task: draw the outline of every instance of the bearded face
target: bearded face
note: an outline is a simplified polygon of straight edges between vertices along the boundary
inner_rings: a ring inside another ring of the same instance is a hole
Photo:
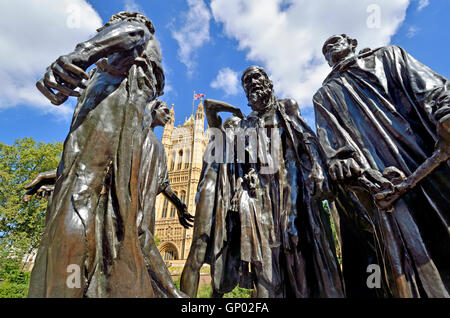
[[[268,104],[273,93],[271,83],[267,77],[262,73],[256,70],[255,71],[247,73],[243,79],[243,87],[246,93],[247,98],[250,106],[254,111],[261,111],[268,107]]]

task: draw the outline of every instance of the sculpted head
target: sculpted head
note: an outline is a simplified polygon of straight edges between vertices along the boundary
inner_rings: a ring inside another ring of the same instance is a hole
[[[225,129],[230,128],[234,128],[238,127],[242,119],[236,116],[231,116],[224,120],[223,126]]]
[[[339,35],[334,35],[327,39],[324,44],[322,48],[322,53],[324,54],[325,58],[330,66],[332,67],[338,63],[355,54],[355,51],[358,43],[356,39],[352,39],[345,34],[341,34]]]
[[[152,127],[165,126],[167,122],[171,119],[170,112],[170,110],[167,104],[163,101],[159,99],[155,99],[157,100],[152,101],[151,110],[151,116],[152,120],[151,125]]]
[[[131,12],[123,11],[112,15],[109,21],[103,26],[96,31],[100,32],[111,26],[123,22],[129,22],[138,23],[145,26],[151,34],[151,36],[147,43],[146,47],[140,47],[133,52],[135,58],[139,56],[145,58],[149,64],[153,65],[153,71],[156,81],[156,92],[157,96],[162,96],[165,84],[165,78],[161,63],[162,63],[162,55],[159,43],[156,37],[154,36],[155,28],[151,20],[144,15],[138,12]],[[111,54],[120,56],[124,54],[124,53],[119,52]],[[113,58],[110,60],[114,60],[114,56]]]
[[[272,97],[273,97],[273,84],[264,70],[264,69],[258,66],[249,66],[244,72],[241,78],[241,82],[249,103],[249,105],[254,111],[261,112],[265,110],[268,107]]]
[[[145,25],[147,27],[151,34],[155,34],[155,29],[153,24],[152,21],[142,14],[137,12],[129,12],[123,11],[113,15],[107,23],[102,27],[96,30],[99,32],[116,23],[118,23],[124,21],[141,23]]]

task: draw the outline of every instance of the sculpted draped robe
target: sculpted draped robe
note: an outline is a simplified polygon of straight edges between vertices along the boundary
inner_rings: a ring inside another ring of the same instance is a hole
[[[207,262],[211,264],[214,288],[223,293],[229,292],[240,282],[243,287],[250,288],[246,279],[250,277],[248,272],[250,263],[253,280],[256,284],[256,297],[343,297],[344,292],[330,227],[329,214],[324,210],[321,200],[314,197],[308,186],[308,176],[315,162],[323,168],[321,156],[316,137],[298,113],[287,115],[285,110],[296,112],[298,105],[294,100],[278,100],[271,114],[263,120],[253,113],[241,121],[239,136],[249,135],[253,132],[261,132],[256,144],[244,143],[248,153],[244,164],[241,160],[225,164],[216,163],[205,165],[199,185],[197,197],[197,209],[212,209],[211,228],[208,243]],[[253,168],[257,175],[259,183],[256,195],[251,195],[247,185],[240,189],[236,186],[237,179],[245,176]],[[232,199],[237,193],[238,205],[236,211],[232,208]],[[270,129],[277,129],[278,134],[271,135]],[[256,152],[248,151],[253,147],[258,147]],[[279,145],[271,149],[270,144]],[[267,169],[272,164],[274,169]],[[276,140],[269,140],[275,136]]]
[[[130,102],[127,74],[135,53],[145,51],[149,62],[162,89],[164,82],[159,46],[155,37],[141,24],[129,22],[120,22],[104,30],[91,40],[76,48],[94,48],[109,43],[117,44],[114,53],[109,55],[107,63],[103,60],[103,69],[100,65],[91,74],[87,87],[79,98],[69,133],[65,141],[52,200],[47,211],[47,222],[31,277],[29,297],[153,297],[154,293],[138,235],[139,176],[141,168],[142,147],[145,136],[143,128],[143,118],[146,105]],[[143,36],[121,41],[119,35],[136,30]],[[113,60],[116,68],[122,68],[121,72],[111,73],[107,64]],[[112,36],[109,41],[104,36]],[[76,282],[72,286],[68,281]]]
[[[262,208],[271,212],[273,219],[273,228],[275,241],[271,242],[273,269],[270,275],[274,276],[279,275],[277,279],[281,284],[281,288],[272,297],[344,297],[344,287],[342,283],[330,226],[330,216],[323,207],[322,203],[329,191],[329,182],[316,136],[300,115],[298,104],[293,99],[281,99],[277,101],[273,111],[258,119],[249,114],[249,126],[263,129],[270,136],[270,130],[277,129],[278,133],[271,137],[270,143],[265,149],[270,149],[272,143],[279,143],[278,149],[273,148],[268,159],[280,167],[272,173],[261,173],[261,163],[268,160],[262,160],[263,153],[258,152],[258,164],[259,180],[263,194],[262,203]],[[309,178],[312,171],[323,178],[323,186],[322,193],[315,193],[311,187]]]
[[[349,156],[355,159],[363,169],[372,168],[380,171],[389,166],[396,166],[408,176],[433,153],[437,139],[436,122],[433,115],[437,110],[436,97],[447,93],[448,79],[436,73],[416,60],[398,46],[389,46],[370,51],[344,61],[335,66],[313,98],[318,136],[328,160],[337,158],[344,159]],[[343,243],[343,268],[346,287],[348,296],[376,296],[417,297],[421,296],[436,297],[448,297],[450,266],[450,171],[448,163],[444,164],[396,203],[394,213],[382,213],[374,206],[371,198],[366,192],[341,184],[336,201],[341,214],[341,232]],[[366,285],[368,274],[366,270],[369,264],[378,264],[387,275],[384,279],[381,290],[369,290]]]
[[[156,296],[161,298],[174,297],[169,289],[175,289],[172,279],[165,263],[157,247],[154,239],[155,227],[155,204],[157,195],[163,192],[170,184],[164,147],[151,128],[151,115],[144,122],[144,139],[142,145],[142,150],[141,161],[138,180],[139,180],[139,186],[137,224],[137,229],[140,243],[147,268],[152,281],[152,286]],[[147,107],[147,114],[151,114],[152,106],[150,103]]]

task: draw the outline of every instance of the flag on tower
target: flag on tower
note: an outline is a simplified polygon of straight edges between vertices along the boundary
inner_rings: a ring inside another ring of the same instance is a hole
[[[207,95],[200,93],[201,94],[196,94],[194,91],[194,100],[196,100],[200,98],[204,97]]]
[[[194,110],[195,108],[194,104],[195,100],[199,99],[200,98],[204,97],[207,95],[200,93],[201,94],[196,94],[195,90],[193,93],[192,109],[192,114],[194,114]]]

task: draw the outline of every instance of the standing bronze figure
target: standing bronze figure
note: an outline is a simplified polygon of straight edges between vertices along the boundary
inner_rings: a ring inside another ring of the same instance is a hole
[[[112,17],[91,40],[77,45],[75,51],[60,58],[48,68],[44,78],[37,83],[39,90],[55,105],[61,104],[70,96],[78,96],[78,104],[75,110],[69,134],[65,140],[62,159],[58,168],[52,198],[47,211],[47,223],[32,273],[29,293],[29,297],[150,297],[155,296],[152,286],[152,278],[147,269],[151,249],[142,247],[149,242],[147,227],[151,225],[152,217],[146,215],[152,208],[140,194],[144,186],[149,186],[143,177],[153,174],[145,169],[144,155],[148,159],[150,154],[142,149],[144,144],[151,150],[150,144],[145,141],[149,136],[143,125],[147,104],[163,93],[164,75],[161,65],[161,54],[153,25],[149,19],[138,13],[120,12]],[[84,71],[96,61],[97,66],[87,75]],[[67,283],[71,274],[72,284]],[[184,215],[188,219],[187,211]]]
[[[220,259],[226,262],[222,271],[215,271],[216,267],[212,266],[211,271],[213,279],[213,297],[221,297],[224,293],[229,292],[236,286],[236,276],[239,277],[235,267],[239,268],[239,250],[235,244],[239,217],[229,212],[231,208],[231,197],[235,189],[235,178],[236,174],[234,162],[227,163],[225,146],[224,141],[231,140],[230,144],[234,144],[234,129],[240,124],[240,120],[244,117],[239,108],[233,106],[226,103],[205,99],[204,104],[207,119],[210,129],[216,129],[215,138],[220,138],[221,140],[212,139],[205,151],[202,170],[196,196],[196,210],[192,244],[180,280],[180,289],[191,297],[196,297],[200,278],[200,269],[204,263],[214,265],[217,254],[222,253]],[[222,124],[222,118],[217,114],[221,112],[228,112],[235,115],[230,117]],[[212,148],[219,153],[219,160],[211,160],[210,155]],[[214,279],[216,272],[219,272],[219,278]],[[227,272],[226,277],[220,276]],[[217,280],[221,282],[216,284]]]
[[[336,201],[340,212],[342,244],[343,270],[347,295],[351,297],[377,296],[382,297],[448,297],[450,288],[450,190],[448,157],[450,105],[449,81],[415,59],[401,48],[396,46],[383,47],[354,54],[358,42],[344,34],[330,37],[323,46],[323,53],[332,69],[313,99],[315,110],[318,137],[325,153],[331,177],[339,182]],[[363,174],[375,172],[384,180],[378,190],[389,189],[388,193],[396,195],[395,185],[385,182],[394,177],[399,178],[402,172],[407,176],[413,174],[434,152],[436,143],[447,157],[440,156],[434,164],[425,163],[413,179],[421,182],[404,193],[394,202],[392,214],[379,210],[380,203],[373,199],[384,197],[366,191],[367,187],[357,180],[367,180]],[[366,284],[367,268],[371,264],[379,265],[384,274],[381,289],[369,289]]]
[[[144,141],[142,145],[142,151],[141,162],[138,179],[139,181],[139,200],[137,220],[137,224],[139,240],[149,274],[152,280],[152,286],[156,296],[161,298],[174,297],[179,298],[188,297],[177,289],[163,260],[154,240],[155,226],[155,204],[157,195],[162,194],[176,207],[180,223],[183,227],[187,228],[192,227],[193,216],[188,213],[187,207],[175,193],[171,188],[168,173],[165,150],[161,142],[153,132],[154,128],[160,126],[164,126],[170,120],[170,111],[166,102],[156,99],[147,106],[147,112],[148,117],[144,120]]]
[[[248,288],[248,278],[255,287],[254,297],[343,297],[344,293],[330,228],[329,214],[323,208],[322,201],[329,192],[328,181],[321,158],[318,142],[314,134],[301,117],[297,103],[291,99],[279,100],[274,95],[272,82],[262,68],[253,65],[245,70],[242,77],[242,84],[253,112],[248,117],[238,121],[238,127],[234,127],[235,143],[235,156],[224,164],[225,168],[210,169],[212,177],[208,183],[206,172],[199,184],[198,201],[194,234],[198,223],[206,226],[208,230],[194,238],[193,246],[198,241],[199,246],[205,246],[208,258],[197,257],[204,254],[190,253],[187,264],[194,263],[193,267],[186,266],[183,275],[186,281],[204,261],[211,264],[214,292],[219,295],[230,291],[239,283]],[[237,115],[235,107],[224,107],[224,102],[210,101],[205,104],[205,110],[229,111]],[[244,152],[241,157],[239,150],[239,138],[243,138]],[[200,218],[204,209],[211,211],[203,214],[212,218],[208,220]],[[251,138],[252,134],[257,136],[256,140]]]

